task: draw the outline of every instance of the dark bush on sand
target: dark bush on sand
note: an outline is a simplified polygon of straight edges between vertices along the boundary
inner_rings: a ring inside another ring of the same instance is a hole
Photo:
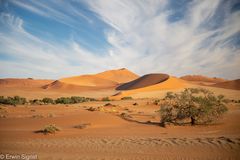
[[[48,104],[54,104],[54,100],[51,98],[43,98],[42,101],[43,103]]]
[[[91,98],[81,97],[73,96],[71,97],[61,97],[56,99],[55,102],[55,103],[60,104],[72,104],[86,102],[91,101],[95,101],[95,99]]]
[[[130,97],[122,97],[121,100],[132,100],[134,98]]]
[[[216,120],[220,117],[227,111],[227,107],[225,105],[224,100],[224,96],[222,95],[215,96],[213,93],[208,90],[200,88],[188,88],[183,91],[177,94],[177,93],[168,92],[165,96],[164,101],[161,105],[160,113],[161,117],[161,126],[165,126],[166,121],[168,123],[174,123],[172,124],[180,125],[189,123],[193,125],[198,124],[207,124],[212,122]]]
[[[27,103],[27,102],[26,98],[20,97],[19,96],[9,97],[5,98],[4,96],[0,96],[0,104],[16,105],[22,105]]]

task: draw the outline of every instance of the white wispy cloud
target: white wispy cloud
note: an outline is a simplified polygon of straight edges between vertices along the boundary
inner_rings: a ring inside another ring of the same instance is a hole
[[[0,53],[15,57],[16,60],[0,60],[0,74],[3,76],[13,76],[56,78],[72,75],[99,72],[104,70],[125,67],[140,74],[144,74],[154,72],[163,72],[178,76],[186,74],[203,74],[211,76],[218,76],[232,79],[239,78],[240,72],[240,48],[229,44],[229,40],[235,35],[240,34],[240,14],[239,10],[232,13],[230,9],[234,2],[232,1],[227,2],[226,7],[221,11],[225,13],[220,25],[212,29],[209,25],[212,21],[213,17],[218,13],[218,8],[224,2],[220,0],[211,1],[205,0],[200,1],[196,0],[189,3],[183,18],[177,21],[169,21],[169,16],[175,11],[168,8],[170,2],[166,0],[136,1],[118,0],[107,1],[103,0],[90,0],[85,2],[91,11],[96,13],[99,19],[112,27],[105,30],[105,35],[108,42],[111,45],[104,54],[98,54],[88,50],[72,39],[63,45],[56,42],[55,43],[41,39],[28,32],[24,27],[24,21],[16,15],[2,12],[0,16],[0,20],[5,30],[0,33]],[[89,23],[94,23],[91,18],[81,12],[74,6],[66,1],[32,1],[28,3],[23,3],[23,1],[12,1],[10,2],[35,14],[55,20],[59,22],[70,26],[74,29],[79,28],[77,20],[72,17],[73,15],[84,19]]]
[[[145,1],[138,1],[137,5],[134,1],[111,1],[95,0],[93,1],[87,1],[92,10],[98,14],[102,20],[114,27],[117,31],[111,31],[107,32],[108,39],[114,49],[112,55],[119,56],[121,62],[123,60],[125,64],[139,73],[158,72],[164,72],[177,75],[188,74],[206,74],[212,76],[222,76],[232,78],[239,77],[240,57],[240,49],[235,49],[229,45],[224,45],[227,39],[240,32],[239,24],[240,16],[240,12],[230,13],[230,9],[221,11],[226,13],[226,17],[222,20],[224,24],[218,28],[212,30],[207,27],[213,17],[217,12],[218,7],[224,2],[219,0],[213,1],[204,0],[202,1],[194,1],[190,3],[183,19],[175,22],[171,22],[167,19],[171,12],[165,8],[167,1],[160,1],[150,4]],[[206,40],[215,34],[219,34],[212,38],[209,45],[201,46]],[[234,3],[230,1],[227,5],[231,6]],[[232,72],[228,72],[231,68]]]

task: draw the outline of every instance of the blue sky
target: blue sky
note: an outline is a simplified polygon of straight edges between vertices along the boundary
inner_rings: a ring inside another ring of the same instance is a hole
[[[33,0],[0,0],[0,77],[20,77],[47,78],[56,79],[62,77],[91,73],[95,73],[110,69],[127,68],[140,75],[157,72],[166,73],[177,76],[189,74],[201,74],[214,77],[222,77],[230,79],[240,78],[240,2],[232,0],[156,0],[143,1],[127,0],[43,0],[39,1]]]

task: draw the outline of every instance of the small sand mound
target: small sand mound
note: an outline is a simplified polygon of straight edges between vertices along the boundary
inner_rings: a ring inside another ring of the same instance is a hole
[[[149,74],[145,75],[137,79],[132,81],[119,86],[119,87],[115,88],[118,90],[129,90],[141,88],[157,84],[165,81],[168,80],[169,76],[170,75],[164,74]]]
[[[240,90],[240,79],[238,79],[234,80],[225,82],[218,83],[210,86],[215,87],[223,88],[227,89]]]
[[[218,83],[222,82],[226,82],[226,80],[221,78],[213,77],[213,78],[200,75],[185,75],[187,76],[179,77],[182,79],[188,81],[192,81],[203,82]]]

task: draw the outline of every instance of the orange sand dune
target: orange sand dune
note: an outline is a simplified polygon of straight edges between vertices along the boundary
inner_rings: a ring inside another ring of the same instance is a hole
[[[182,79],[188,81],[192,81],[203,82],[218,83],[222,82],[226,82],[227,80],[220,78],[215,78],[217,77],[212,78],[200,75],[188,75],[180,77]]]
[[[71,84],[62,82],[58,80],[55,81],[49,84],[42,86],[43,89],[49,89],[57,91],[69,91],[67,92],[72,91],[91,91],[105,89],[112,89],[116,86],[83,86]]]
[[[138,76],[130,71],[126,69],[122,68],[124,69],[112,70],[111,70],[99,73],[98,74],[86,75],[75,76],[71,77],[63,78],[44,87],[46,89],[55,88],[53,89],[62,88],[70,88],[79,89],[78,85],[79,86],[90,87],[96,87],[95,89],[98,87],[109,87],[116,86],[120,83],[128,82],[137,78],[138,78]]]
[[[66,78],[60,79],[59,81],[64,83],[69,84],[81,86],[93,86],[91,87],[96,86],[113,86],[117,85],[117,83],[113,81],[97,77],[98,76],[92,75],[80,75],[82,76],[77,76]]]
[[[97,77],[113,81],[119,83],[125,83],[133,80],[139,78],[139,76],[132,72],[127,69],[123,68],[122,69],[116,70],[110,70],[96,74]]]
[[[0,87],[25,87],[29,88],[38,87],[42,87],[42,86],[53,82],[53,80],[44,80],[26,79],[10,78],[6,78],[8,79],[0,79]]]
[[[238,79],[234,80],[225,82],[218,83],[210,86],[216,87],[223,88],[227,89],[240,90],[240,79]]]
[[[132,81],[119,86],[118,88],[117,86],[117,90],[128,90],[141,88],[153,85],[166,81],[169,77],[169,75],[165,74],[148,74],[146,75],[145,75],[137,79]]]
[[[141,94],[146,94],[146,92],[150,92],[164,90],[171,90],[180,89],[188,86],[188,84],[184,81],[180,79],[173,77],[170,76],[168,79],[160,83],[153,85],[141,88],[124,91],[122,91],[115,95],[110,98],[115,99],[121,99],[123,97],[130,96],[136,94],[143,93]]]
[[[54,89],[61,89],[59,88],[64,89],[71,89],[69,90],[77,88],[80,89],[81,88],[82,90],[82,87],[80,86],[69,84],[62,82],[61,82],[57,80],[49,84],[42,86],[43,89],[51,89],[49,88]],[[85,88],[89,88],[91,87],[87,87]]]

